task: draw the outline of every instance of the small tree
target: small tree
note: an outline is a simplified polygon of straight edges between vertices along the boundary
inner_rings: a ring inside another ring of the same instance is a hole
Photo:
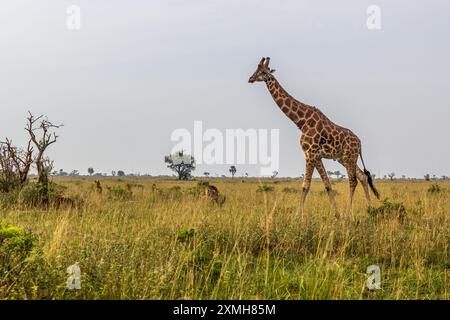
[[[271,178],[274,179],[276,178],[279,172],[277,171],[273,171],[272,174]]]
[[[116,175],[116,171],[112,171],[111,173],[114,178]]]
[[[192,171],[194,171],[196,167],[195,164],[195,160],[193,156],[184,153],[184,151],[178,151],[171,155],[165,157],[165,162],[167,165],[167,167],[176,173],[178,177],[178,180],[188,180],[192,175]]]
[[[392,172],[388,174],[388,177],[391,179],[389,180],[393,180],[395,176],[395,174],[396,173]]]
[[[203,173],[205,177],[209,177],[210,175],[210,173],[209,172],[205,172]]]
[[[91,177],[93,175],[95,171],[94,170],[92,167],[89,167],[88,169],[88,173]]]
[[[430,181],[430,174],[426,174],[425,173],[424,178],[426,181]]]
[[[236,167],[234,165],[230,167],[229,171],[231,174],[233,179],[237,171]]]
[[[61,127],[63,125],[55,125],[42,115],[35,117],[30,111],[28,116],[26,130],[29,134],[31,142],[33,143],[37,150],[37,155],[34,161],[38,172],[38,182],[41,186],[42,197],[44,204],[48,204],[49,196],[49,191],[48,187],[49,183],[49,174],[53,168],[53,161],[45,157],[45,152],[49,146],[55,143],[58,137],[53,130]]]
[[[117,176],[121,177],[125,176],[125,172],[121,170],[120,170],[118,171],[117,172]]]

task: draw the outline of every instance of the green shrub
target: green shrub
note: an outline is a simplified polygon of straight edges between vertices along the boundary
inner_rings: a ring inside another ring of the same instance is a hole
[[[25,260],[30,254],[33,248],[35,240],[34,236],[23,229],[19,227],[13,226],[6,224],[0,224],[0,288],[12,282],[22,269]]]
[[[282,189],[282,192],[285,193],[300,193],[301,191],[301,190],[294,188],[290,187],[286,187]]]
[[[209,182],[201,181],[199,182],[198,182],[196,186],[188,189],[187,192],[188,194],[196,197],[201,196],[205,194],[205,190],[209,187]]]
[[[438,184],[434,184],[432,185],[428,188],[427,192],[431,194],[436,194],[441,192],[442,191],[441,187]]]
[[[222,272],[223,266],[223,261],[219,259],[217,260],[215,260],[212,264],[210,272],[210,278],[212,283],[215,283],[219,279]]]
[[[373,218],[380,218],[395,217],[402,221],[405,219],[407,213],[406,209],[402,203],[399,203],[391,202],[387,199],[385,199],[382,203],[382,205],[376,208],[374,207],[368,207],[367,211],[369,215]]]
[[[18,197],[18,201],[19,205],[27,207],[32,207],[41,206],[46,204],[46,193],[45,186],[39,183],[30,183],[23,188],[20,192]],[[52,182],[48,184],[48,204],[54,203],[61,198],[63,193],[66,188],[65,187]]]
[[[60,284],[61,279],[57,269],[48,265],[38,245],[37,240],[33,234],[19,227],[6,224],[0,224],[0,300],[5,298],[10,299],[51,299],[54,292],[49,291],[49,288],[54,288]]]
[[[195,229],[190,227],[186,227],[188,228],[184,228],[179,231],[177,237],[178,241],[182,242],[186,242],[193,237],[195,233]]]
[[[20,190],[14,190],[14,191],[6,193],[0,192],[0,208],[7,208],[15,205],[18,203],[19,195]]]
[[[174,199],[178,198],[182,196],[182,191],[180,186],[173,186],[167,190],[167,196],[170,198]]]
[[[111,187],[107,187],[108,193],[109,198],[113,200],[130,200],[132,197],[132,192],[123,188],[119,186],[115,186]]]
[[[27,254],[32,248],[34,242],[34,238],[31,233],[27,233],[24,229],[6,224],[0,224],[0,247],[2,250],[6,248],[7,250],[11,250],[15,252],[20,254],[24,253]]]
[[[263,184],[261,185],[259,185],[257,189],[257,192],[270,192],[274,191],[274,187],[269,185]]]

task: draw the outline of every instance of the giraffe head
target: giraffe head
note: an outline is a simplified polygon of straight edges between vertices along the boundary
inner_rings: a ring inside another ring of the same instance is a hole
[[[270,61],[270,57],[265,58],[263,57],[258,65],[257,69],[249,79],[249,83],[253,83],[256,81],[265,81],[273,77],[272,75],[275,71],[276,70],[270,69],[269,65]]]

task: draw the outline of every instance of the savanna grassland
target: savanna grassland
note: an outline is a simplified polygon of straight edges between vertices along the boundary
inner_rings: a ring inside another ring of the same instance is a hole
[[[321,181],[314,181],[307,202],[305,214],[301,218],[296,215],[301,185],[300,181],[233,179],[209,180],[227,198],[223,205],[212,203],[197,186],[198,181],[183,182],[145,178],[103,178],[103,193],[97,193],[92,178],[55,178],[56,183],[66,186],[65,196],[77,198],[76,207],[45,210],[24,207],[0,197],[0,222],[24,229],[33,241],[32,250],[22,259],[17,259],[0,273],[0,299],[449,299],[450,182],[438,182],[439,188],[429,189],[434,182],[376,181],[376,185],[387,202],[374,201],[375,210],[368,212],[362,188],[358,185],[352,215],[344,216],[348,191],[347,181],[333,183],[342,217],[336,221]],[[366,286],[368,265],[378,265],[381,270],[381,290],[369,291]],[[68,266],[78,264],[81,270],[81,290],[68,290],[66,286]]]

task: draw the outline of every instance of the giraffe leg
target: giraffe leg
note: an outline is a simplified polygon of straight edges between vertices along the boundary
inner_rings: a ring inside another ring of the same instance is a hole
[[[316,160],[316,168],[319,173],[322,180],[325,186],[325,188],[327,192],[333,207],[334,215],[335,213],[336,218],[339,218],[339,214],[336,203],[334,195],[329,178],[323,165],[323,164],[322,160],[318,160],[317,162]]]
[[[363,187],[366,199],[370,208],[371,205],[371,202],[368,184],[368,179],[367,177],[361,169],[357,166],[356,169],[356,174],[357,178]]]
[[[315,165],[315,161],[311,159],[307,159],[306,162],[306,168],[304,178],[302,191],[300,204],[299,211],[300,215],[303,216],[304,210],[304,206],[306,198],[310,188],[312,176],[314,169]]]
[[[347,210],[349,214],[352,214],[353,212],[352,204],[353,200],[354,193],[358,182],[356,175],[356,164],[351,164],[353,165],[348,166],[347,170],[349,182],[350,191],[349,193],[348,208]]]

